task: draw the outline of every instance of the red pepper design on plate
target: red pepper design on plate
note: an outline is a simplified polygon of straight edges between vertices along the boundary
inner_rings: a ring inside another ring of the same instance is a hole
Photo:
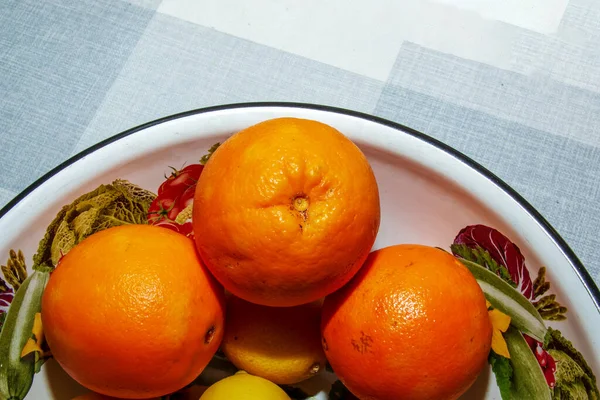
[[[158,188],[158,195],[149,207],[147,219],[149,224],[166,228],[182,234],[189,237],[193,237],[193,230],[191,220],[191,212],[193,204],[193,198],[197,182],[203,169],[203,165],[199,164],[191,164],[180,170],[170,167],[174,170]]]
[[[7,285],[5,281],[0,278],[0,329],[1,329],[10,305],[14,297],[14,293],[12,289]]]
[[[544,374],[544,376],[550,388],[554,388],[556,382],[555,377],[556,367],[556,363],[552,356],[545,350],[542,348],[543,344],[525,334],[524,333],[524,338],[534,354],[540,365]]]

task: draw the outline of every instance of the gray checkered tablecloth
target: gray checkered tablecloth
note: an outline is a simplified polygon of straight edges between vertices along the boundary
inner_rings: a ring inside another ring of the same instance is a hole
[[[356,110],[393,120],[435,137],[467,154],[505,180],[538,209],[570,244],[598,284],[600,280],[600,44],[600,2],[596,0],[508,0],[504,1],[434,0],[253,0],[134,0],[0,0],[0,207],[31,183],[65,159],[107,137],[134,126],[167,115],[201,107],[235,102],[280,101],[317,103]]]

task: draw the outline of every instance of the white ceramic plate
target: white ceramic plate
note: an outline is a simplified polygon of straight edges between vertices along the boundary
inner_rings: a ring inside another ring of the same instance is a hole
[[[332,125],[352,139],[366,154],[374,170],[379,185],[382,210],[382,221],[375,248],[400,243],[421,243],[448,249],[458,232],[467,225],[482,224],[498,229],[520,247],[533,280],[541,266],[547,266],[546,278],[553,284],[550,291],[568,309],[566,321],[546,321],[548,325],[560,330],[585,357],[593,371],[600,374],[600,312],[600,293],[578,259],[553,228],[522,197],[491,173],[462,154],[427,136],[391,122],[359,113],[313,105],[260,103],[223,106],[193,111],[169,117],[126,131],[87,150],[64,163],[33,184],[0,211],[0,262],[5,265],[10,249],[22,249],[28,267],[47,227],[62,206],[70,203],[78,196],[120,177],[155,193],[169,167],[195,163],[215,142],[221,142],[233,133],[263,120],[284,116],[313,119]],[[67,399],[85,391],[69,378],[51,359],[36,376],[27,398],[38,399],[52,398]],[[481,399],[499,399],[500,395],[492,373],[486,370],[464,398]],[[326,389],[315,398],[327,398]]]

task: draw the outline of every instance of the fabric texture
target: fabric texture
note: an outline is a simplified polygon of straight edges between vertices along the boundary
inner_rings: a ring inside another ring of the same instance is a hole
[[[562,14],[559,25],[533,18],[522,26],[460,8],[461,1],[375,1],[364,13],[356,6],[337,21],[314,17],[317,34],[307,31],[306,37],[286,31],[286,24],[311,30],[311,13],[299,11],[291,0],[258,3],[272,6],[279,18],[258,20],[240,1],[239,10],[225,15],[207,1],[169,0],[49,0],[4,0],[0,4],[0,207],[54,166],[105,138],[150,120],[200,107],[239,102],[266,101],[306,102],[346,108],[383,117],[426,133],[464,152],[507,182],[536,207],[568,242],[595,280],[600,285],[600,255],[597,234],[600,230],[600,45],[600,2],[588,0],[554,1],[552,18]],[[464,18],[451,28],[448,18]],[[323,39],[325,50],[319,51],[319,34]],[[341,56],[336,58],[336,40]]]

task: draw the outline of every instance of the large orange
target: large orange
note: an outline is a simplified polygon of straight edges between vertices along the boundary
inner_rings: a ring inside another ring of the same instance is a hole
[[[190,383],[199,375],[219,347],[224,329],[224,296],[221,288],[201,263],[191,239],[164,228],[142,225],[131,225],[112,228],[93,234],[76,246],[62,259],[50,278],[42,299],[42,321],[46,339],[55,359],[76,381],[95,392],[120,398],[147,398],[161,396],[175,391]]]
[[[322,330],[323,344],[329,362],[340,379],[355,395],[364,400],[410,399],[415,400],[439,400],[456,399],[470,387],[486,363],[491,344],[492,330],[483,293],[471,273],[453,256],[439,249],[420,245],[398,245],[385,248],[371,253],[364,266],[348,285],[325,299],[322,317]]]
[[[198,181],[193,206],[193,223],[198,250],[214,276],[233,294],[248,301],[269,306],[293,306],[314,301],[340,288],[355,274],[366,258],[374,242],[380,223],[380,207],[377,183],[367,159],[357,146],[335,128],[316,121],[290,118],[279,118],[263,122],[238,132],[225,141],[212,155]]]

